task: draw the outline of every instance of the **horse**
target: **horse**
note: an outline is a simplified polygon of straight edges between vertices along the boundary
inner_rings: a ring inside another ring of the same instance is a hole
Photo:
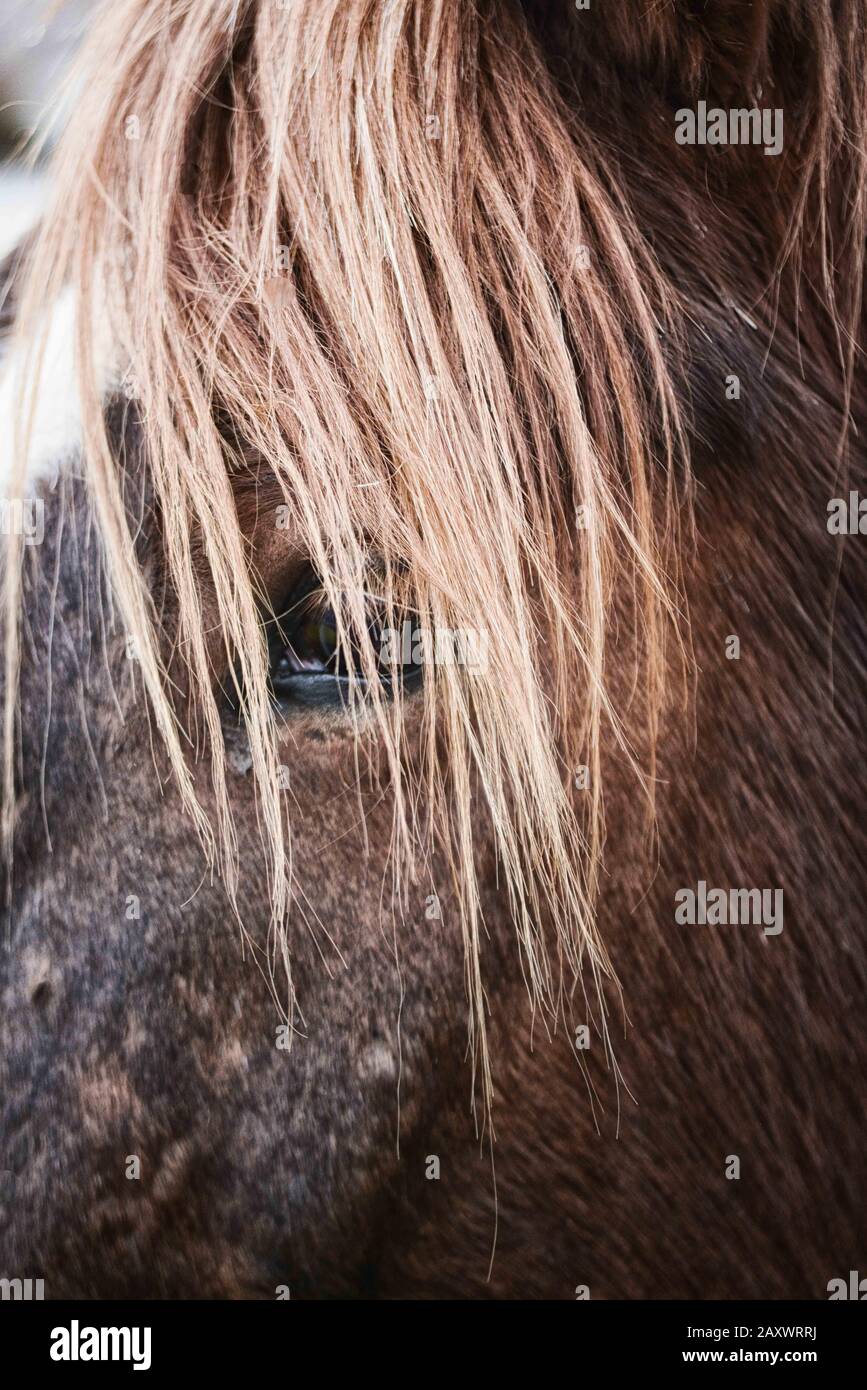
[[[529,0],[112,0],[94,13],[70,85],[44,216],[3,268],[4,684],[0,1275],[43,1280],[46,1298],[816,1299],[864,1259],[865,895],[863,699],[867,636],[860,502],[867,418],[862,287],[867,198],[867,18],[860,0],[570,3]]]

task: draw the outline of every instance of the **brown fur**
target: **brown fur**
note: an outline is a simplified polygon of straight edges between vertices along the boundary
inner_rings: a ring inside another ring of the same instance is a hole
[[[353,730],[340,720],[309,713],[282,732],[280,750],[292,769],[291,821],[297,881],[316,914],[292,938],[293,980],[302,1016],[291,1053],[273,1045],[278,1020],[265,971],[273,908],[253,777],[244,768],[244,734],[223,707],[228,786],[238,836],[238,902],[254,947],[242,963],[232,903],[171,776],[171,759],[151,727],[104,571],[104,553],[84,480],[66,479],[46,498],[46,543],[25,559],[11,944],[1,958],[2,1167],[12,1174],[0,1217],[0,1274],[45,1277],[49,1297],[825,1297],[828,1280],[866,1261],[863,1024],[866,889],[861,726],[867,646],[863,537],[832,538],[825,527],[829,499],[852,487],[866,491],[863,446],[867,412],[861,356],[850,353],[847,329],[861,341],[861,147],[809,138],[825,122],[863,134],[864,104],[843,77],[833,115],[821,104],[833,62],[854,59],[866,43],[861,7],[802,4],[598,6],[598,21],[567,43],[546,7],[527,5],[527,52],[540,53],[579,118],[606,150],[623,199],[676,296],[683,357],[671,362],[688,420],[697,540],[680,550],[695,667],[693,700],[679,699],[679,656],[660,709],[654,769],[657,836],[649,848],[645,805],[614,730],[600,729],[600,777],[605,789],[605,869],[594,924],[622,987],[623,1010],[610,989],[608,1021],[618,1074],[601,1031],[598,996],[577,986],[572,1010],[562,1010],[553,1042],[539,1016],[532,1030],[499,847],[487,798],[473,782],[474,863],[485,929],[479,944],[492,1060],[496,1213],[490,1150],[478,1141],[469,1110],[466,961],[448,852],[435,839],[392,914],[388,885],[394,819],[387,776],[359,771]],[[693,91],[723,96],[770,82],[795,142],[779,161],[757,151],[678,149],[672,115]],[[160,559],[165,519],[154,509],[145,431],[136,409],[116,400],[106,413],[128,512],[142,522],[136,557],[170,629],[174,595]],[[702,879],[723,886],[782,886],[786,928],[675,926],[674,893]],[[633,747],[640,746],[653,693],[636,686],[635,605],[642,598],[619,587],[610,614],[610,696]],[[237,486],[238,512],[263,589],[272,597],[300,560],[292,532],[277,546],[255,516],[283,494],[266,470]],[[562,1019],[593,1024],[586,1079],[572,1055]],[[422,747],[423,700],[406,700],[402,713],[407,758]],[[193,765],[195,792],[212,824],[220,817],[207,763]],[[790,225],[799,212],[805,231],[788,260]],[[124,1177],[125,1156],[142,1157],[142,1180]],[[426,895],[442,898],[442,921],[424,916]],[[741,401],[725,400],[725,376],[736,372]],[[141,896],[141,920],[124,917],[128,894]],[[515,5],[484,7],[523,27]],[[739,1155],[742,1177],[725,1178],[727,1155]],[[741,643],[739,661],[724,658],[727,634]],[[442,1178],[429,1181],[426,1159],[438,1155]]]

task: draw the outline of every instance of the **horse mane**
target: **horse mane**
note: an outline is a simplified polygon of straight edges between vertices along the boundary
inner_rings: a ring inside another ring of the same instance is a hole
[[[82,459],[119,611],[137,650],[149,703],[185,805],[234,901],[240,873],[214,665],[203,639],[204,613],[212,615],[250,743],[272,900],[272,969],[283,966],[291,1015],[292,856],[277,724],[268,691],[262,586],[251,565],[237,494],[265,471],[337,614],[342,644],[360,646],[370,690],[349,695],[361,757],[377,755],[394,804],[393,890],[404,902],[429,818],[449,857],[465,946],[472,1052],[487,1106],[491,1099],[482,960],[484,929],[472,838],[480,799],[491,822],[534,1010],[555,1027],[585,966],[598,990],[614,973],[594,918],[604,840],[602,739],[614,740],[652,808],[656,736],[690,663],[682,578],[691,536],[689,302],[662,260],[631,195],[634,167],[586,113],[607,83],[670,92],[670,110],[698,91],[750,96],[761,84],[786,111],[786,153],[755,182],[769,299],[802,277],[824,301],[844,383],[852,380],[865,228],[865,18],[857,5],[781,0],[744,7],[732,0],[701,22],[690,5],[607,4],[588,10],[497,1],[219,0],[110,0],[94,19],[74,75],[72,112],[52,161],[52,200],[19,280],[18,340],[36,382],[44,308],[72,287],[83,426]],[[485,630],[488,667],[480,674],[444,665],[424,687],[421,755],[413,762],[403,745],[404,696],[387,699],[364,635],[372,568],[392,627],[409,605],[423,628]],[[105,420],[97,358],[108,322],[118,384],[128,382],[137,405],[174,615],[167,632],[142,569]],[[15,562],[6,571],[5,835],[12,836],[20,578]],[[13,494],[24,486],[33,386],[24,385]],[[205,752],[216,814],[205,809],[192,764]],[[614,643],[632,659],[625,693],[611,675]],[[190,699],[180,711],[168,667],[181,660]],[[744,176],[744,152],[727,151],[726,187]],[[574,788],[578,767],[588,768],[587,790]]]

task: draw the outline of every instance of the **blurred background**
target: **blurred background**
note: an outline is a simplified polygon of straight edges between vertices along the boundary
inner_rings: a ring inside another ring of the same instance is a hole
[[[42,129],[48,108],[56,107],[59,89],[86,27],[89,13],[95,8],[94,0],[0,0],[0,257],[5,256],[37,218],[44,198],[45,176],[40,166],[30,169],[26,159],[28,144],[35,130]]]

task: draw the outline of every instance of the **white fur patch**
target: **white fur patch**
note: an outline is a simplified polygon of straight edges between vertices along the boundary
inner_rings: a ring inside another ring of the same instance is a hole
[[[0,173],[0,254],[3,258],[14,249],[38,220],[45,208],[47,197],[47,182],[45,178],[28,171],[5,167]]]
[[[77,382],[75,351],[75,304],[73,292],[68,287],[57,299],[48,317],[44,353],[41,359],[33,402],[32,428],[28,443],[23,494],[31,496],[41,482],[54,482],[62,466],[78,456],[82,441],[82,414]],[[0,364],[0,488],[7,492],[13,477],[14,451],[23,435],[25,420],[16,421],[16,416],[26,416],[29,409],[31,383],[24,382],[24,409],[18,408],[24,370],[35,368],[37,359],[28,364],[26,352],[19,348]],[[98,336],[95,346],[97,380],[101,396],[119,384],[120,378],[107,333]]]
[[[33,400],[32,430],[27,451],[23,486],[13,489],[25,497],[33,496],[40,483],[54,482],[62,466],[77,458],[82,444],[82,419],[75,360],[75,303],[72,289],[65,290],[57,300],[43,326],[48,332]],[[31,383],[22,380],[28,365],[26,351],[11,349],[12,336],[0,352],[0,495],[7,496],[12,485],[15,450],[27,422],[15,419],[29,410]],[[47,205],[49,186],[46,178],[19,171],[0,172],[0,256],[11,252],[37,220]],[[103,397],[120,384],[121,375],[109,337],[106,316],[98,322],[94,348],[98,390]],[[18,409],[23,384],[24,410]]]

